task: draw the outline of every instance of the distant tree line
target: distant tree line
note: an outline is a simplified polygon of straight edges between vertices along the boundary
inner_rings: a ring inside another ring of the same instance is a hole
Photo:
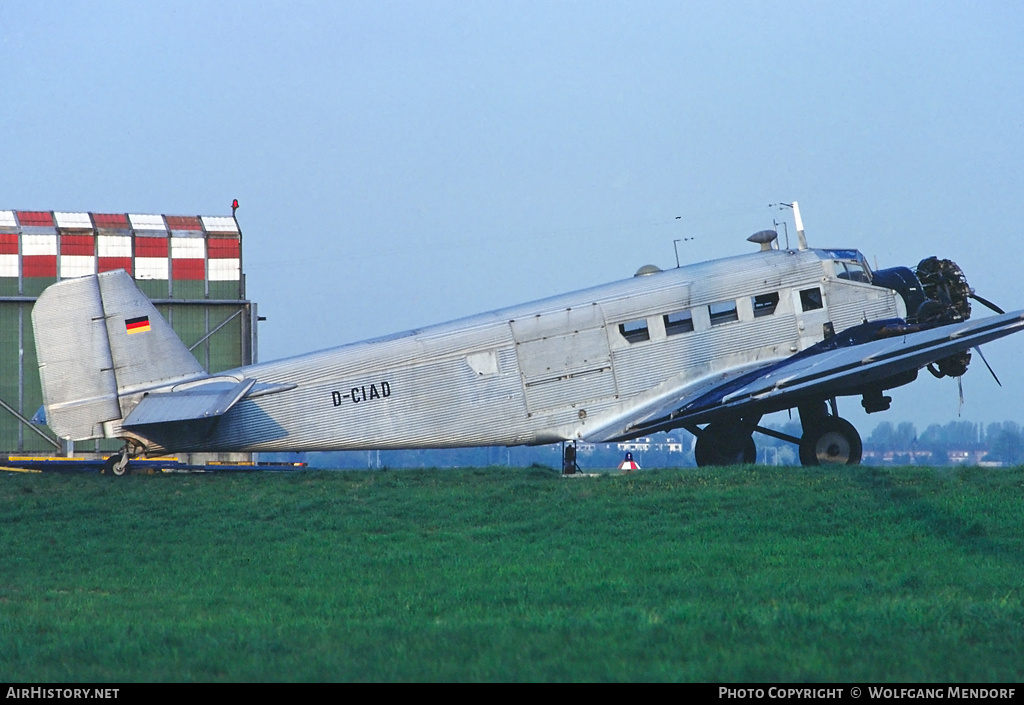
[[[963,421],[954,421],[944,425],[930,424],[920,436],[911,422],[902,422],[895,426],[889,422],[881,422],[864,442],[865,449],[906,455],[915,452],[925,452],[930,455],[929,464],[943,465],[951,463],[951,454],[965,451],[975,455],[983,453],[983,461],[1015,465],[1024,463],[1024,438],[1021,427],[1011,420],[986,425]]]

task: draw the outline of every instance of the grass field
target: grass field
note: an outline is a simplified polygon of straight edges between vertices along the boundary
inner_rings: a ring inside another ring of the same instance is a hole
[[[1024,528],[1022,469],[816,469],[750,467],[646,471],[566,480],[545,469],[485,469],[131,476],[0,474],[0,680],[28,682],[107,681],[318,681],[322,680],[1016,681],[1024,680]]]

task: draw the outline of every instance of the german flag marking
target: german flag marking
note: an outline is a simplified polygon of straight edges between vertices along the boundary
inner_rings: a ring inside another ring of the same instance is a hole
[[[150,331],[150,324],[148,316],[139,317],[125,320],[127,334],[131,334]]]

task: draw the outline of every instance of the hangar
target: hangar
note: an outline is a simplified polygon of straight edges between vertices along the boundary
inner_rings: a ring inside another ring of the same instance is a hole
[[[207,371],[215,372],[257,362],[257,306],[246,298],[241,231],[232,210],[231,216],[209,216],[44,211],[0,210],[0,455],[105,455],[120,449],[120,441],[96,441],[74,447],[56,437],[52,430],[31,421],[43,404],[30,314],[37,297],[47,286],[60,280],[123,268],[131,275]],[[237,455],[222,460],[241,460]]]

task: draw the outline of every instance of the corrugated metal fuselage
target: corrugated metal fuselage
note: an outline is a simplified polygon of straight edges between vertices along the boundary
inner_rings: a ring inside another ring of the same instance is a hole
[[[835,256],[824,250],[782,251],[772,250],[674,269],[396,335],[222,373],[269,383],[296,385],[294,389],[243,400],[220,419],[199,444],[174,450],[310,451],[538,444],[585,437],[587,430],[668,390],[733,369],[787,357],[823,339],[823,324],[831,322],[837,332],[866,320],[905,316],[899,296],[890,290],[838,276]]]

